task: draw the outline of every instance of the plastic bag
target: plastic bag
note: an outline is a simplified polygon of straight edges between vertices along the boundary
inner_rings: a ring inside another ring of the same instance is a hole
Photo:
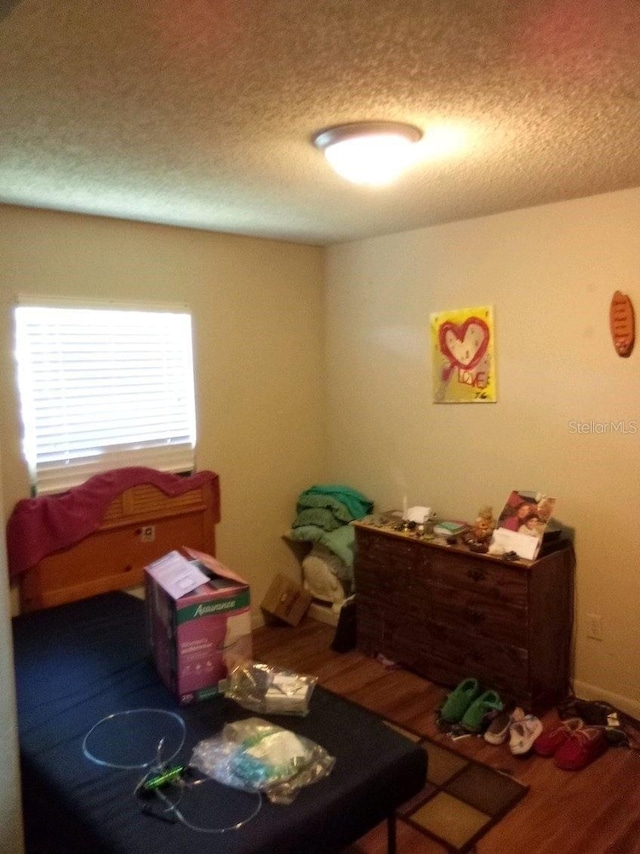
[[[301,788],[327,776],[335,763],[335,759],[316,743],[262,719],[256,717],[225,725],[220,735],[200,741],[195,747],[189,764],[222,784],[250,792],[261,791],[274,803],[287,804],[292,802]]]
[[[256,713],[294,715],[304,716],[308,714],[311,696],[317,681],[316,677],[302,676],[291,671],[275,668],[268,665],[250,661],[244,661],[232,670],[228,678],[225,696],[235,701],[244,708]]]

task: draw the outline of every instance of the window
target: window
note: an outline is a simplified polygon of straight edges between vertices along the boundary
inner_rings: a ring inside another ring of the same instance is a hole
[[[101,471],[126,466],[146,466],[173,473],[194,470],[195,412],[190,313],[183,310],[140,310],[136,308],[71,307],[57,303],[22,304],[15,309],[19,390],[24,428],[24,452],[28,464],[34,494],[61,492]]]

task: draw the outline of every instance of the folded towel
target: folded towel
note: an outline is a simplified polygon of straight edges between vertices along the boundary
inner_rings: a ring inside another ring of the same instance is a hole
[[[352,512],[348,509],[346,505],[334,497],[329,495],[312,494],[304,491],[299,497],[297,503],[297,510],[299,514],[309,511],[317,510],[326,511],[340,524],[346,524],[355,518]]]
[[[308,525],[314,525],[328,532],[336,529],[342,526],[344,522],[339,520],[329,509],[322,507],[302,509],[297,515],[292,527],[296,528]]]
[[[308,525],[291,529],[288,535],[292,540],[322,543],[342,560],[348,568],[353,568],[355,545],[355,529],[350,525],[344,525],[331,532],[324,531],[323,529],[313,525]]]
[[[336,512],[344,512],[334,503],[336,502],[344,507],[350,515],[350,519],[342,518],[341,521],[346,522],[364,517],[373,510],[373,502],[356,490],[348,486],[337,484],[328,484],[326,485],[315,485],[304,491],[298,498],[298,510],[313,506],[325,506]],[[327,501],[324,505],[318,502],[314,504],[308,501],[314,501],[318,495]]]

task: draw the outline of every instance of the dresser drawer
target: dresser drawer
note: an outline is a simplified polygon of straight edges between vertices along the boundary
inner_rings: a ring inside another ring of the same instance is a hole
[[[365,537],[362,543],[358,541],[358,555],[354,570],[355,586],[359,599],[364,598],[389,612],[393,612],[398,620],[402,620],[404,615],[425,619],[429,617],[431,596],[428,572],[428,561],[422,558],[411,541],[395,540],[382,537]]]
[[[428,658],[430,641],[425,628],[427,621],[421,616],[404,614],[401,618],[397,612],[382,609],[365,607],[357,608],[357,631],[359,648],[369,654],[383,653],[386,657],[402,663],[406,666],[419,668],[419,664]]]
[[[414,571],[429,565],[429,557],[422,547],[421,543],[409,537],[386,535],[375,530],[371,531],[364,531],[360,529],[357,533],[357,564],[366,565],[370,567],[375,566],[390,572],[409,570]]]
[[[405,616],[414,616],[420,619],[427,619],[431,616],[432,600],[431,588],[424,579],[417,578],[414,572],[398,572],[392,575],[387,571],[373,571],[363,569],[355,575],[355,583],[358,599],[364,609],[370,608],[394,614],[400,620]]]
[[[434,583],[470,593],[486,600],[518,608],[526,608],[528,593],[528,573],[527,569],[510,565],[506,562],[490,561],[470,555],[462,555],[458,552],[434,550],[430,553],[429,576]]]
[[[454,685],[471,675],[477,678],[483,687],[494,689],[506,699],[510,697],[518,701],[525,702],[529,695],[529,653],[526,648],[503,643],[475,634],[469,634],[438,622],[430,622],[425,631],[429,646],[429,678],[437,682]]]
[[[526,605],[503,602],[499,598],[485,595],[483,591],[447,586],[433,582],[430,588],[432,608],[432,613],[437,615],[439,620],[455,629],[464,631],[469,634],[476,634],[503,643],[526,647],[528,640],[528,610]]]

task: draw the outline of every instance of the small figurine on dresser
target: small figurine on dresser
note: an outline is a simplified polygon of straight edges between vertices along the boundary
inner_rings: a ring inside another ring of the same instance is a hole
[[[477,517],[472,527],[472,531],[476,542],[487,544],[490,540],[497,523],[492,513],[492,507],[485,506],[480,509]]]
[[[472,551],[487,552],[492,535],[497,523],[492,514],[492,507],[485,506],[480,509],[477,517],[470,529],[462,538],[465,543]]]

